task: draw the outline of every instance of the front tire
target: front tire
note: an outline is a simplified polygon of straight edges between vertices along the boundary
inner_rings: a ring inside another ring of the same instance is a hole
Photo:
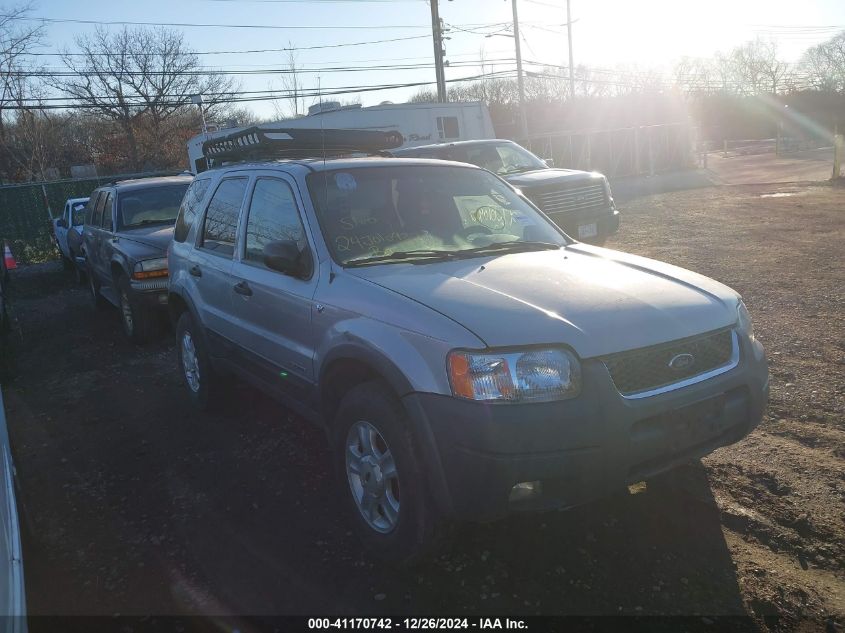
[[[143,344],[152,339],[157,330],[157,323],[154,314],[148,309],[140,305],[138,298],[133,291],[127,278],[122,275],[117,280],[118,301],[121,320],[125,334],[136,344]]]
[[[386,388],[375,381],[355,386],[344,396],[335,418],[333,429],[334,443],[333,452],[342,504],[359,538],[373,556],[388,562],[403,564],[415,562],[433,550],[437,542],[439,524],[425,484],[425,474],[417,457],[407,415],[401,402]]]
[[[179,316],[176,327],[178,362],[183,382],[194,405],[201,410],[207,410],[217,403],[222,393],[223,386],[218,375],[214,370],[201,333],[190,312],[186,311]]]

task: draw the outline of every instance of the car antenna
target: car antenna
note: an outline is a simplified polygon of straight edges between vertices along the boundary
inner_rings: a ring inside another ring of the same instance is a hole
[[[328,203],[328,180],[325,168],[326,168],[326,159],[325,142],[324,123],[322,113],[321,75],[318,74],[318,94],[319,112],[321,139],[322,154],[324,165],[323,173],[324,181],[324,193],[325,197],[324,204],[324,210]],[[336,275],[332,259],[330,257],[329,264],[329,284],[332,283]]]

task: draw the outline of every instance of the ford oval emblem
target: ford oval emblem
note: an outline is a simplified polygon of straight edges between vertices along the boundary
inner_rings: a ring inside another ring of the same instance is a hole
[[[690,368],[694,364],[695,360],[694,355],[687,353],[682,353],[672,357],[668,363],[669,368],[676,371],[683,371]]]

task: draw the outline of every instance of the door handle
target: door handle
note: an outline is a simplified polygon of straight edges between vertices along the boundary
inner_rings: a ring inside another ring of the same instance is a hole
[[[253,292],[249,286],[246,282],[243,281],[233,286],[234,288],[235,292],[244,296],[252,296]]]
[[[194,265],[189,270],[189,274],[196,277],[200,277],[202,276],[202,272],[200,268],[198,266]]]

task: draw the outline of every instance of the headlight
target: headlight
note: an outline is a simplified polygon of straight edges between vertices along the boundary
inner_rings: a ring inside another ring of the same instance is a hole
[[[747,335],[752,339],[754,338],[753,323],[750,315],[743,301],[741,299],[737,305],[737,330],[742,333]]]
[[[537,349],[517,352],[497,353],[481,353],[454,351],[449,354],[447,364],[451,387],[455,396],[478,401],[539,402],[562,400],[576,397],[580,391],[581,377],[579,362],[573,354],[561,349]]]
[[[146,279],[158,277],[166,277],[168,274],[168,267],[167,258],[156,258],[154,259],[143,260],[136,263],[132,275],[134,279]]]

